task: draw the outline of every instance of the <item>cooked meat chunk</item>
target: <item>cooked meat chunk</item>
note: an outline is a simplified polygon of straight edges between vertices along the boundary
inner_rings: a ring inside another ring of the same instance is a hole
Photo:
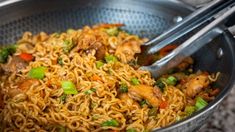
[[[135,59],[134,58],[134,56],[136,53],[140,53],[141,51],[140,47],[140,43],[139,43],[136,41],[129,41],[127,42],[126,42],[117,46],[117,48],[115,54],[120,60],[121,58],[121,61],[125,63],[130,61],[131,60]]]
[[[18,56],[11,56],[13,57],[9,58],[8,63],[4,64],[1,64],[1,68],[6,72],[18,72],[23,69],[29,64],[23,60]]]
[[[200,74],[202,75],[198,75],[188,80],[185,84],[186,90],[186,94],[191,97],[193,97],[199,93],[202,89],[208,87],[210,82],[209,83],[208,75],[204,74]]]
[[[145,85],[134,85],[136,86],[131,86],[128,90],[128,95],[129,93],[130,97],[136,100],[139,100],[144,99],[148,101],[146,102],[149,102],[152,106],[157,107],[159,106],[159,101],[160,103],[159,99],[160,100],[157,95],[159,95],[155,93],[158,92],[160,92],[160,90],[158,91],[156,91],[154,87],[149,86]]]
[[[20,94],[24,93],[24,91],[28,89],[33,85],[38,85],[39,83],[40,82],[36,79],[25,79],[27,80],[23,80],[18,84],[18,88],[14,88],[10,89],[9,88],[8,95],[13,98],[14,97]]]
[[[100,60],[104,58],[105,56],[106,50],[104,45],[101,44],[103,43],[97,42],[95,43],[88,48],[92,50],[93,49],[97,50],[96,51],[95,55],[96,59],[96,60]]]
[[[40,82],[36,79],[25,79],[27,80],[23,80],[18,86],[19,86],[19,90],[20,89],[23,91],[28,90],[26,89],[30,88],[30,86],[34,85],[38,85],[39,83]]]

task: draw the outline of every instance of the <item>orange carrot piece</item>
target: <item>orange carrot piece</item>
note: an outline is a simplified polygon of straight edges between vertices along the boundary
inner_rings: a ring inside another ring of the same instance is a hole
[[[20,58],[26,61],[32,61],[33,60],[33,56],[31,54],[25,53],[21,53],[19,56]]]
[[[159,106],[161,110],[162,109],[165,109],[168,105],[167,101],[162,101]]]

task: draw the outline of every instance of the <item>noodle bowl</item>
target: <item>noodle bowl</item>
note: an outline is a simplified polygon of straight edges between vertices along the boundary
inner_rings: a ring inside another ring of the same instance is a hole
[[[192,68],[193,60],[189,58],[180,64],[175,71],[165,75],[156,80],[152,78],[150,73],[139,69],[134,56],[136,53],[140,53],[140,45],[147,41],[135,35],[128,34],[118,28],[123,24],[102,24],[91,27],[86,26],[82,29],[75,30],[71,29],[63,33],[55,33],[48,35],[42,32],[37,35],[33,35],[29,32],[24,33],[22,37],[17,43],[17,47],[15,52],[7,57],[7,62],[1,64],[2,73],[0,85],[0,129],[4,131],[92,131],[103,131],[107,130],[120,131],[151,131],[152,129],[166,126],[184,118],[203,108],[200,104],[211,101],[219,90],[210,85],[217,80],[218,74],[214,75],[199,71],[193,74]],[[160,53],[157,58],[162,58]]]

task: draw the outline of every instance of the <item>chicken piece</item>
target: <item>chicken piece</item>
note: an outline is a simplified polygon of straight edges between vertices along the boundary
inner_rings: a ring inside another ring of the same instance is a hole
[[[157,95],[159,95],[155,93],[158,92],[159,94],[160,90],[158,91],[156,91],[154,87],[149,86],[145,85],[134,85],[136,86],[132,86],[128,89],[128,93],[130,97],[136,100],[139,100],[144,99],[148,101],[153,107],[158,107],[160,102],[160,100]]]
[[[203,88],[204,88],[208,87],[210,82],[208,77],[209,76],[205,74],[201,74],[199,75],[198,75],[192,78],[188,81],[185,83],[186,91],[187,96],[192,97],[193,97],[203,90]]]
[[[88,48],[92,50],[93,49],[97,50],[96,51],[95,55],[96,59],[96,60],[100,60],[104,58],[105,56],[106,50],[104,45],[101,44],[103,43],[97,42],[95,43]]]
[[[39,85],[39,81],[36,79],[25,79],[27,80],[23,80],[18,84],[18,88],[12,88],[8,90],[8,95],[12,98],[21,94],[23,94],[20,96],[26,96],[24,95],[24,91],[25,91],[31,87],[33,85]]]
[[[137,105],[135,106],[139,107],[139,104],[135,101],[126,93],[123,93],[119,95],[119,97],[122,101],[126,102],[126,104],[130,107],[134,105]]]
[[[186,69],[191,65],[193,64],[193,59],[190,57],[188,57],[182,61],[177,67],[180,71],[184,71]]]
[[[28,90],[26,89],[30,88],[30,86],[34,85],[38,85],[39,83],[40,82],[36,79],[26,79],[28,80],[23,80],[18,86],[19,89],[23,91]]]
[[[7,61],[9,62],[5,64],[1,64],[1,68],[6,72],[18,72],[23,69],[29,64],[23,60],[18,56],[13,56]]]
[[[140,45],[137,41],[128,41],[128,42],[120,44],[119,46],[118,44],[115,54],[120,60],[121,58],[121,61],[125,63],[129,62],[129,61],[134,59],[134,55],[137,53],[140,53],[141,52]]]

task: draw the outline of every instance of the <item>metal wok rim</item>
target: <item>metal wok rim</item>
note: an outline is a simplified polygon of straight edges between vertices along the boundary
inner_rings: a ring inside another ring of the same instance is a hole
[[[221,101],[227,96],[230,90],[234,87],[235,87],[235,82],[232,80],[235,80],[235,68],[232,72],[231,70],[231,77],[229,81],[229,84],[225,87],[223,89],[219,94],[213,101],[209,103],[210,104],[203,109],[204,110],[199,111],[188,117],[180,121],[178,121],[168,126],[160,128],[156,128],[152,130],[154,131],[167,131],[174,130],[174,128],[176,128],[188,123],[196,119],[205,114],[209,111],[216,108]],[[192,11],[192,13],[195,9],[196,8],[184,2],[177,0],[166,0],[169,2],[173,2],[171,3],[176,4],[185,9],[188,9]],[[5,1],[0,1],[0,8],[2,8],[18,2],[26,2],[31,0],[3,0]],[[228,36],[232,37],[231,33],[229,32],[225,32],[224,36]],[[234,55],[235,49],[233,49],[235,48],[231,49],[232,54]],[[148,1],[158,1],[156,0],[145,0]],[[235,65],[234,63],[233,61],[233,65]],[[137,1],[139,0],[135,0]]]

